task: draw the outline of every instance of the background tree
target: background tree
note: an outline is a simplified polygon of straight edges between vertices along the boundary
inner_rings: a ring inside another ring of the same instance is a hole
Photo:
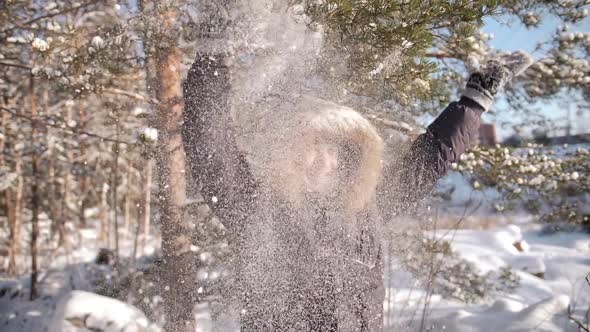
[[[555,16],[563,22],[562,28],[548,40],[539,40],[541,58],[510,91],[508,98],[514,107],[527,108],[522,102],[554,97],[567,87],[588,94],[589,81],[588,46],[590,38],[586,31],[569,32],[566,24],[578,22],[588,16],[588,2],[583,0],[575,1],[493,1],[488,0],[476,1],[355,1],[330,0],[321,2],[309,1],[306,8],[313,21],[326,26],[329,40],[323,56],[323,72],[340,90],[340,97],[353,101],[348,95],[368,97],[374,107],[385,100],[392,99],[403,106],[419,102],[419,107],[413,107],[413,114],[428,111],[436,113],[463,85],[468,72],[497,52],[489,47],[490,36],[482,33],[483,19],[487,17],[514,17],[531,29],[538,27],[543,17]],[[390,116],[401,117],[396,114]]]
[[[96,174],[104,165],[115,161],[111,152],[112,145],[120,144],[132,146],[140,123],[131,112],[130,97],[120,98],[119,87],[126,83],[135,82],[139,73],[131,60],[123,67],[117,61],[130,45],[119,32],[114,41],[105,42],[100,33],[110,34],[118,29],[104,31],[97,27],[104,23],[112,23],[118,17],[114,9],[99,1],[91,1],[81,4],[62,2],[42,3],[21,1],[4,3],[0,9],[3,22],[0,38],[3,49],[0,62],[0,85],[4,102],[2,108],[7,137],[4,143],[5,162],[19,179],[36,181],[38,193],[31,192],[35,187],[22,186],[20,180],[15,181],[16,194],[11,194],[11,188],[5,192],[16,204],[7,205],[7,214],[16,235],[20,228],[19,216],[28,215],[27,211],[37,205],[41,213],[50,216],[53,229],[59,232],[57,243],[53,244],[53,239],[42,239],[39,254],[55,253],[55,249],[76,240],[73,238],[66,239],[66,228],[85,227],[85,209],[99,198],[93,183],[108,183],[106,173]],[[117,138],[114,118],[123,120],[124,131]],[[17,202],[30,195],[44,199],[21,204]],[[16,236],[11,246],[11,257],[18,254],[18,240]],[[30,111],[25,111],[26,102],[34,97],[37,101],[35,107],[29,105]],[[117,188],[122,179],[111,177],[111,188]],[[121,158],[120,162],[138,157],[132,153]],[[36,165],[36,169],[27,169],[19,165]],[[16,264],[10,263],[12,273],[17,273]],[[80,224],[71,218],[75,215],[80,215]],[[33,91],[25,82],[35,82]],[[112,210],[117,211],[117,203],[111,203]],[[28,134],[33,128],[38,132],[34,135]],[[21,205],[25,214],[17,213]],[[28,163],[32,159],[38,163]]]

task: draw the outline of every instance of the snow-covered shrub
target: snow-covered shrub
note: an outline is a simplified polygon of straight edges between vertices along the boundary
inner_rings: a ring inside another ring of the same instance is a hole
[[[494,188],[502,194],[502,201],[496,204],[496,210],[500,212],[521,207],[538,216],[543,223],[577,225],[581,228],[590,229],[588,205],[586,203],[590,189],[590,153],[585,146],[551,148],[535,145],[529,145],[528,147],[516,149],[502,146],[488,147],[476,147],[462,156],[460,163],[456,164],[453,168],[468,175],[474,188],[478,189],[482,186]]]
[[[120,269],[117,274],[113,269],[113,265],[103,266],[94,273],[95,278],[92,282],[95,293],[129,303],[143,312],[150,320],[161,323],[163,318],[163,314],[161,304],[163,298],[162,293],[167,290],[160,286],[157,265],[160,260],[159,255],[142,260],[133,268],[123,268],[126,266],[134,266],[127,261],[122,261],[119,263]]]
[[[434,293],[439,294],[446,298],[458,300],[467,303],[476,303],[491,298],[494,294],[511,291],[519,285],[519,277],[508,267],[495,271],[491,271],[485,274],[480,273],[475,265],[461,258],[451,250],[450,244],[446,241],[429,239],[425,238],[417,243],[411,254],[405,257],[404,264],[409,271],[420,277],[425,277],[433,282],[430,285]]]
[[[110,332],[121,331],[154,332],[161,331],[158,327],[150,323],[143,313],[136,308],[128,304],[115,299],[87,292],[79,291],[73,291],[61,298],[56,307],[56,311],[49,327],[49,332],[99,331]]]

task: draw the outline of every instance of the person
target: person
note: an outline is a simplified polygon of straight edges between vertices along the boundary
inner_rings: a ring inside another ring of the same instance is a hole
[[[242,310],[240,325],[243,331],[382,331],[384,292],[382,254],[379,241],[380,227],[387,227],[389,220],[425,197],[451,166],[479,136],[480,116],[491,107],[498,91],[511,79],[524,71],[533,61],[525,52],[514,52],[490,61],[478,71],[471,74],[460,99],[449,104],[415,141],[400,162],[384,168],[382,164],[383,142],[369,121],[353,110],[317,98],[289,95],[287,104],[303,112],[289,112],[290,116],[277,130],[276,143],[267,152],[263,167],[253,167],[239,146],[240,137],[230,114],[231,87],[229,71],[222,56],[198,55],[184,84],[185,109],[182,135],[189,167],[203,197],[231,235],[235,256],[233,263],[235,280],[232,290],[239,300]]]

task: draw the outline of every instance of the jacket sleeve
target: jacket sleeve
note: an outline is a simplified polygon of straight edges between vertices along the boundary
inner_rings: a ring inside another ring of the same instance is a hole
[[[228,68],[224,64],[223,57],[216,58],[206,54],[200,54],[196,59],[189,71],[183,87],[185,107],[182,134],[188,165],[190,169],[193,181],[199,186],[200,192],[213,212],[230,232],[239,232],[256,199],[256,184],[249,169],[246,161],[237,146],[235,129],[230,114],[230,104],[229,100],[230,86],[230,80]]]
[[[414,141],[409,150],[397,165],[384,170],[384,177],[385,185],[389,187],[385,189],[386,193],[380,204],[386,219],[402,212],[411,210],[412,206],[430,193],[439,179],[445,175],[453,163],[457,162],[464,151],[477,141],[479,136],[480,118],[484,110],[478,104],[467,98],[462,98],[458,101],[451,103],[428,127],[425,133],[421,135]],[[395,204],[392,205],[391,199],[395,200]],[[393,182],[394,189],[390,187]],[[383,199],[389,201],[384,203]]]

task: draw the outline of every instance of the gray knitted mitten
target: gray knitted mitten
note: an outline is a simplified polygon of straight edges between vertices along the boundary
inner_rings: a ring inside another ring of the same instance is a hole
[[[533,59],[528,53],[521,51],[517,51],[512,53],[502,54],[490,60],[478,71],[471,74],[467,83],[466,88],[462,96],[470,99],[482,106],[486,111],[490,108],[494,101],[494,97],[498,91],[508,82],[523,72],[533,63]]]

